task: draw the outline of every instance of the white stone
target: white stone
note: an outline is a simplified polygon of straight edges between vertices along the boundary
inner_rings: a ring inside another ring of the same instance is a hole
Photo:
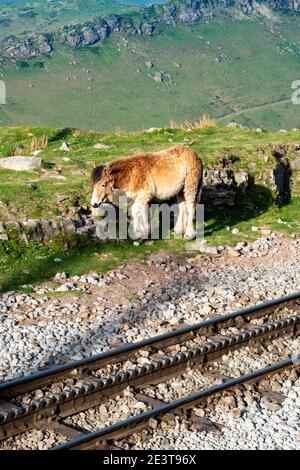
[[[70,151],[70,147],[68,143],[64,142],[63,142],[60,148],[60,150],[69,152]]]
[[[93,147],[94,149],[103,150],[107,150],[111,148],[111,146],[106,144],[100,143],[96,143]]]

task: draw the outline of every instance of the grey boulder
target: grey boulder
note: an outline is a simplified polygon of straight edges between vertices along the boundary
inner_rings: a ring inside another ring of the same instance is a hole
[[[15,157],[1,158],[0,159],[0,168],[4,169],[8,169],[18,171],[31,171],[40,168],[43,159],[35,157],[19,156],[13,156]]]

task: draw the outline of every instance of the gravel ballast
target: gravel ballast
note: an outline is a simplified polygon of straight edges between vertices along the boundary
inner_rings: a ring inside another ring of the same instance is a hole
[[[171,330],[183,324],[191,324],[207,318],[292,293],[300,289],[300,241],[265,236],[251,245],[241,245],[234,250],[238,256],[225,249],[217,255],[202,254],[188,259],[177,259],[163,254],[154,256],[144,263],[131,263],[103,276],[97,273],[69,278],[63,273],[58,273],[55,277],[56,286],[33,286],[35,292],[31,294],[12,292],[5,293],[0,298],[0,381],[8,380],[37,370],[43,367],[89,356],[122,344],[136,341]],[[223,426],[218,432],[196,431],[185,418],[175,416],[175,427],[159,424],[150,431],[142,433],[137,439],[127,440],[120,444],[124,448],[167,449],[247,449],[251,448],[268,449],[279,448],[294,449],[299,447],[299,382],[294,371],[288,371],[267,385],[270,389],[285,396],[281,404],[269,405],[264,396],[249,385],[240,400],[230,405],[224,403],[208,404],[209,418]],[[222,373],[232,376],[262,366],[272,360],[279,360],[280,354],[299,354],[299,339],[290,340],[284,337],[279,339],[263,353],[251,352],[245,347],[243,361],[239,356],[229,355],[224,362]],[[119,402],[123,410],[119,418],[117,408],[113,414],[115,420],[143,411],[143,406],[135,402],[129,391],[127,397],[120,397]],[[81,417],[83,427],[91,430],[111,423],[111,418],[90,410]],[[192,378],[187,376],[182,382],[176,377],[177,389],[194,391],[195,382],[185,387]],[[20,448],[20,440],[28,447],[26,434],[10,441],[10,448]],[[61,437],[51,431],[38,441],[61,442]],[[168,401],[176,396],[162,387],[156,398]],[[28,438],[33,442],[34,430]],[[33,448],[44,448],[42,443]]]

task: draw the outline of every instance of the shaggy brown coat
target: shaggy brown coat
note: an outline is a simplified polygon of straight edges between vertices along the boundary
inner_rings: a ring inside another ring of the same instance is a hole
[[[134,230],[137,235],[148,230],[147,214],[149,202],[154,199],[165,201],[177,195],[180,209],[178,220],[175,227],[175,233],[184,233],[187,239],[194,238],[195,234],[193,223],[196,203],[200,200],[202,185],[202,178],[203,172],[202,163],[193,150],[186,146],[177,145],[167,149],[149,154],[142,154],[114,161],[104,166],[95,167],[92,174],[93,187],[92,206],[97,207],[102,203],[107,201],[111,202],[113,191],[117,189],[125,192],[128,197],[134,200],[132,211],[134,222]]]

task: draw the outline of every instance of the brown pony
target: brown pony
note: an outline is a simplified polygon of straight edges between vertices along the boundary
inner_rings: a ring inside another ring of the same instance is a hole
[[[140,154],[127,158],[117,160],[107,164],[95,167],[92,173],[93,190],[91,205],[95,208],[105,202],[112,202],[113,190],[120,190],[135,202],[132,207],[133,227],[135,235],[142,238],[149,233],[148,206],[152,199],[167,200],[177,195],[179,205],[179,215],[174,230],[175,234],[183,234],[186,239],[192,239],[196,236],[193,222],[195,214],[196,203],[200,200],[202,188],[202,163],[188,146],[177,145],[167,149],[149,154]]]

